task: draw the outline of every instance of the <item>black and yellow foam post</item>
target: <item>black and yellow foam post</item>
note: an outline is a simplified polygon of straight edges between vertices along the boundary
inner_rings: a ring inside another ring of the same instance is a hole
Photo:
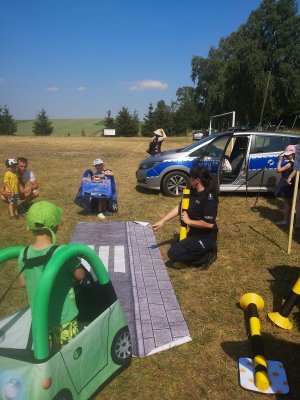
[[[300,276],[297,280],[290,293],[286,300],[282,306],[280,311],[278,312],[270,312],[269,311],[268,316],[273,323],[279,327],[287,330],[292,329],[293,325],[291,321],[290,321],[288,317],[299,298],[300,294]]]
[[[181,212],[186,211],[187,211],[189,207],[190,197],[190,189],[183,189],[182,199]],[[182,240],[186,238],[187,236],[187,226],[181,219],[181,225],[179,235],[179,240]]]
[[[268,369],[267,362],[265,357],[263,343],[260,330],[260,324],[258,316],[258,311],[261,311],[264,307],[264,302],[261,296],[254,293],[247,293],[242,296],[240,300],[240,304],[243,309],[247,311],[249,319],[250,332],[251,338],[252,350],[254,359],[255,377],[255,386],[261,391],[266,391],[270,387],[270,383],[268,375]]]

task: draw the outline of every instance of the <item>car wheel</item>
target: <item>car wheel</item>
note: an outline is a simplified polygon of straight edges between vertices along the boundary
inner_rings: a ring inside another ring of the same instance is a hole
[[[112,359],[116,364],[124,366],[129,365],[130,362],[132,357],[132,345],[131,343],[129,331],[127,327],[123,327],[115,336],[112,344],[111,351],[111,355]]]
[[[62,389],[62,390],[58,392],[54,398],[51,400],[73,400],[73,397],[71,393],[68,389]]]
[[[164,178],[162,184],[163,191],[167,196],[176,197],[181,195],[183,190],[184,189],[188,187],[189,187],[189,179],[187,174],[183,172],[178,171],[174,171],[167,174]]]

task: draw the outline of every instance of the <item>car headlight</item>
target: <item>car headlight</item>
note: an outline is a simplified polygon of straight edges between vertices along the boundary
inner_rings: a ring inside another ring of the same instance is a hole
[[[4,390],[5,399],[10,400],[16,399],[19,395],[21,391],[21,386],[20,382],[16,379],[10,379],[6,384]]]
[[[141,164],[140,169],[149,169],[155,167],[155,166],[160,164],[162,162],[160,161],[157,161],[153,162],[149,162]]]

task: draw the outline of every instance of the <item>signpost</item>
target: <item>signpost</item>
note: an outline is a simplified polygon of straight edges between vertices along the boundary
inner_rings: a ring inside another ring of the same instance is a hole
[[[292,237],[294,221],[295,212],[297,199],[298,189],[299,180],[300,164],[300,145],[297,145],[296,147],[295,160],[294,165],[294,169],[296,172],[295,182],[294,187],[294,191],[293,196],[291,213],[290,220],[289,234],[288,247],[287,253],[290,254],[291,250]]]

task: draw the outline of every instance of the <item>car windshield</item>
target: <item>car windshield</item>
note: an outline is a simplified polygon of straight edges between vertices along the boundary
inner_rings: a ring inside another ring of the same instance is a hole
[[[191,150],[192,150],[200,145],[202,145],[209,142],[219,136],[221,135],[217,134],[212,134],[212,135],[205,137],[195,142],[194,142],[187,146],[183,148],[179,149],[176,150],[177,153],[183,152],[187,152]]]

